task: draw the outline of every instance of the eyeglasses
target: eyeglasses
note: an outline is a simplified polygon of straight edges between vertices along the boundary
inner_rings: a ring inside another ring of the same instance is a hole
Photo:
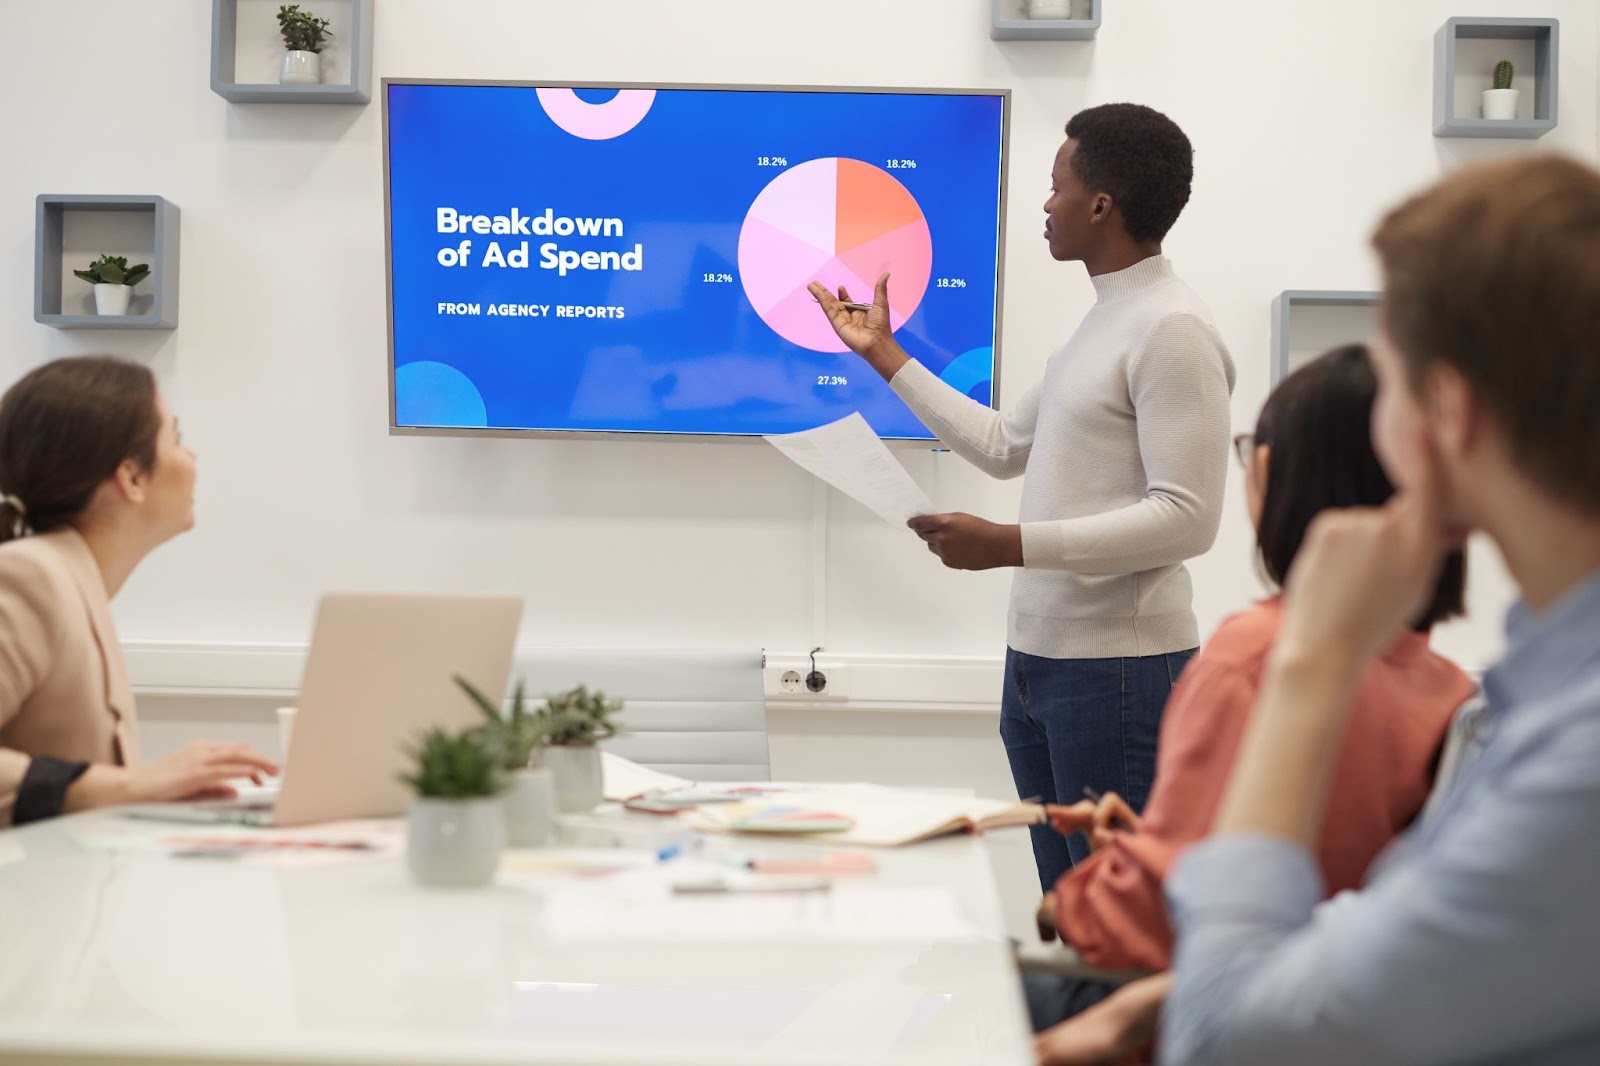
[[[1248,469],[1254,456],[1257,445],[1255,434],[1251,433],[1238,433],[1232,439],[1232,443],[1234,454],[1241,467]]]

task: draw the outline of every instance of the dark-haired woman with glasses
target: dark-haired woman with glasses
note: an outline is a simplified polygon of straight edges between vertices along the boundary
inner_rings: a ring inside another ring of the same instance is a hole
[[[1165,970],[1171,964],[1172,938],[1163,895],[1163,881],[1182,850],[1208,834],[1253,708],[1268,655],[1281,623],[1281,602],[1274,596],[1224,621],[1182,675],[1164,714],[1153,790],[1142,818],[1116,796],[1051,810],[1053,823],[1063,832],[1084,831],[1094,849],[1092,857],[1063,876],[1040,908],[1040,930],[1058,935],[1092,964],[1109,969]],[[1427,610],[1366,670],[1343,743],[1317,856],[1328,895],[1356,887],[1379,852],[1420,814],[1431,788],[1436,762],[1453,714],[1476,690],[1462,669],[1429,648],[1428,633],[1435,624],[1462,614],[1465,563],[1459,552],[1448,560]],[[1269,396],[1253,432],[1234,437],[1234,450],[1245,471],[1246,497],[1263,569],[1273,583],[1282,586],[1313,520],[1326,509],[1382,505],[1394,493],[1371,444],[1371,417],[1378,386],[1365,347],[1352,345],[1329,352],[1291,375]],[[1108,993],[1108,986],[1030,977],[1027,990],[1036,1029],[1089,1008]],[[1042,1061],[1074,1061],[1051,1053],[1053,1032],[1040,1037]],[[1153,1010],[1160,997],[1135,993],[1119,999]],[[1064,1026],[1058,1043],[1074,1045],[1079,1035]]]

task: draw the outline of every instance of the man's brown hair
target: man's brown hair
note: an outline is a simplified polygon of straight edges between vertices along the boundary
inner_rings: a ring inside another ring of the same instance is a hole
[[[1474,387],[1505,432],[1517,466],[1547,493],[1589,512],[1600,512],[1600,172],[1565,157],[1540,155],[1465,168],[1395,209],[1385,218],[1372,239],[1384,269],[1384,323],[1416,384],[1427,366],[1439,361],[1456,369]]]

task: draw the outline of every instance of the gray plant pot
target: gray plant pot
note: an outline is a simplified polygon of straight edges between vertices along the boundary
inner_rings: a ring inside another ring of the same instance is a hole
[[[516,847],[540,847],[551,843],[557,811],[557,796],[553,771],[547,766],[539,765],[516,771],[510,778],[510,784],[502,798],[505,814],[506,834],[509,845]]]
[[[468,799],[442,799],[418,798],[413,801],[408,814],[408,868],[420,884],[443,887],[473,887],[487,884],[496,872],[505,843],[505,818],[501,797]]]
[[[591,745],[550,746],[543,752],[543,763],[552,770],[558,806],[563,813],[578,813],[590,811],[603,800],[603,783],[599,749]]]

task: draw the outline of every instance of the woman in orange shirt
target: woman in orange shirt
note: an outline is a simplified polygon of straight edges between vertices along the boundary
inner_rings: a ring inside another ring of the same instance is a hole
[[[1280,601],[1273,597],[1225,620],[1184,672],[1167,705],[1160,734],[1156,778],[1142,819],[1115,796],[1051,810],[1058,830],[1089,834],[1095,854],[1062,877],[1040,908],[1041,932],[1058,935],[1088,962],[1107,969],[1167,969],[1173,942],[1161,883],[1183,848],[1207,835],[1232,767],[1281,618]],[[1461,613],[1466,564],[1459,553],[1446,565],[1428,611],[1366,671],[1346,733],[1317,854],[1328,895],[1358,886],[1373,858],[1419,814],[1430,790],[1434,767],[1454,711],[1474,693],[1474,683],[1459,667],[1428,648],[1430,627]],[[1253,432],[1234,441],[1246,474],[1247,501],[1265,574],[1281,586],[1313,518],[1326,509],[1381,505],[1394,492],[1370,444],[1370,419],[1377,383],[1362,345],[1334,350],[1289,376],[1269,398]],[[1079,1012],[1110,992],[1103,984],[1029,978],[1027,992],[1036,1030]]]

